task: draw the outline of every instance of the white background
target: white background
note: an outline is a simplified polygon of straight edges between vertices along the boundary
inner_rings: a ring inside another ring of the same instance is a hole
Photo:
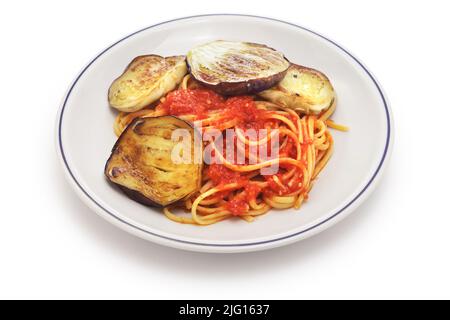
[[[450,274],[449,139],[450,91],[449,8],[445,8],[446,1],[372,1],[265,1],[79,1],[18,1],[3,3],[0,12],[0,114],[1,118],[0,191],[0,298],[236,298],[450,298]],[[74,77],[87,62],[108,45],[131,32],[164,20],[201,13],[243,13],[267,16],[294,22],[320,32],[348,48],[365,62],[381,83],[390,98],[396,127],[396,136],[391,162],[378,189],[353,215],[326,232],[297,244],[265,252],[234,255],[215,255],[184,252],[147,243],[108,224],[82,204],[65,181],[56,156],[54,142],[54,127],[57,108],[66,89]]]

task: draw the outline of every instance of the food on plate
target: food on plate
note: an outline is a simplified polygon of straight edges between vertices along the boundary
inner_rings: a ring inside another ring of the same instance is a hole
[[[292,64],[285,76],[278,85],[259,93],[261,97],[270,101],[287,107],[306,114],[318,114],[326,110],[332,106],[335,100],[335,93],[332,85],[328,78],[322,73],[316,70],[298,65]]]
[[[191,133],[190,138],[194,138],[194,129],[190,124],[180,119],[169,116],[162,117],[136,118],[121,135],[113,148],[112,153],[105,167],[105,174],[110,181],[116,184],[130,197],[146,205],[159,206],[165,206],[188,197],[200,189],[202,165],[193,163],[174,163],[171,156],[176,142],[172,140],[172,133],[177,129],[184,129]],[[193,142],[191,148],[193,153]]]
[[[191,75],[202,84],[220,94],[227,95],[253,94],[264,90],[271,87],[279,82],[284,76],[290,64],[281,52],[275,50],[264,45],[246,42],[236,42],[219,40],[197,46],[190,50],[187,55],[187,62],[189,66]]]
[[[187,67],[184,56],[175,56],[166,58],[156,55],[146,55],[137,57],[128,65],[123,74],[112,83],[109,90],[108,97],[110,105],[120,111],[127,112],[132,112],[137,111],[159,99],[167,93],[173,90],[182,80],[187,73]]]
[[[315,181],[332,156],[334,143],[330,128],[346,131],[346,127],[334,123],[330,118],[336,107],[336,96],[331,83],[326,76],[318,71],[290,63],[284,58],[283,54],[263,45],[241,42],[215,41],[194,48],[188,54],[189,73],[172,83],[173,88],[158,99],[133,112],[119,112],[114,123],[114,130],[119,138],[106,165],[105,173],[109,180],[118,185],[132,198],[147,205],[160,206],[167,217],[175,222],[199,225],[210,225],[226,219],[237,217],[249,222],[273,209],[299,208],[307,199]],[[172,134],[179,128],[189,129],[192,149],[181,151]],[[173,154],[189,154],[194,161],[179,163],[173,162]]]

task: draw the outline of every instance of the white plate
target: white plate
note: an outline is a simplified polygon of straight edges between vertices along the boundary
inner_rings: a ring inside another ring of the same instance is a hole
[[[392,121],[388,104],[382,90],[368,70],[350,53],[334,42],[314,32],[293,24],[261,17],[237,15],[207,15],[178,19],[158,24],[129,35],[106,49],[91,61],[77,77],[64,98],[57,120],[57,148],[67,177],[77,194],[97,213],[113,224],[135,235],[160,244],[183,249],[208,252],[239,252],[261,250],[288,244],[308,237],[326,229],[352,212],[371,192],[380,178],[392,148]],[[108,107],[107,98],[108,87],[134,57],[145,54],[174,55],[184,54],[195,45],[217,39],[258,42],[282,51],[290,61],[318,69],[328,75],[335,87],[338,97],[338,108],[332,119],[351,127],[348,133],[333,131],[335,150],[333,157],[319,178],[311,192],[309,201],[299,210],[272,211],[251,223],[236,219],[205,227],[177,224],[167,219],[159,209],[149,208],[134,202],[108,183],[103,175],[103,168],[116,139],[112,130],[115,112]]]

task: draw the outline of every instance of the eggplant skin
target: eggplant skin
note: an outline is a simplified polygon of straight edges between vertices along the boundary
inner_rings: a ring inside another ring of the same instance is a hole
[[[283,79],[290,65],[290,63],[281,52],[264,45],[260,44],[245,42],[236,42],[219,40],[197,46],[190,50],[187,55],[187,61],[190,73],[198,82],[222,95],[233,95],[254,94],[269,88],[275,85]]]
[[[326,75],[317,70],[294,64],[292,64],[285,76],[278,85],[259,93],[259,96],[267,100],[284,106],[305,114],[318,114],[328,109],[334,102],[336,98],[334,89],[330,81]]]
[[[204,86],[222,95],[228,96],[237,95],[243,95],[254,94],[265,90],[274,86],[278,83],[285,77],[286,71],[285,71],[269,77],[257,79],[241,82],[232,83],[222,82],[216,85],[212,85],[203,83]]]
[[[117,186],[132,199],[148,206],[163,207],[187,198],[199,190],[201,182],[202,163],[198,164],[194,162],[178,164],[173,162],[171,157],[173,148],[178,142],[172,140],[172,132],[177,129],[185,129],[189,131],[191,139],[191,159],[194,160],[194,135],[198,134],[190,124],[178,118],[171,116],[162,116],[151,118],[137,118],[128,126],[118,139],[106,164],[104,172],[108,180]]]
[[[175,56],[166,58],[156,55],[146,55],[137,57],[128,65],[122,75],[112,82],[108,92],[108,100],[110,105],[120,111],[125,112],[132,112],[137,111],[147,106],[156,101],[175,88],[179,84],[187,73],[187,67],[184,56]]]

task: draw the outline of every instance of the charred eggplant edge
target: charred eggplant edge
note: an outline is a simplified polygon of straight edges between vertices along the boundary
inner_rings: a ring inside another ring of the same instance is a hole
[[[254,45],[272,50],[281,53],[283,57],[288,63],[287,68],[283,71],[268,77],[259,78],[245,81],[235,82],[220,82],[216,84],[212,84],[198,79],[192,71],[189,61],[187,54],[186,56],[186,63],[188,67],[188,71],[191,76],[197,81],[204,86],[218,93],[226,96],[237,95],[255,94],[275,86],[284,78],[288,70],[292,64],[288,58],[282,52],[264,44],[249,42],[242,42],[244,43]]]
[[[142,204],[147,206],[161,208],[171,205],[175,204],[188,198],[193,194],[198,191],[201,187],[202,178],[203,160],[200,165],[199,172],[200,176],[198,185],[196,190],[189,194],[185,197],[181,199],[172,202],[165,205],[162,205],[148,198],[144,195],[138,191],[128,188],[113,181],[108,173],[108,165],[112,159],[117,148],[128,130],[138,122],[150,118],[144,118],[140,117],[135,119],[126,127],[112,147],[110,156],[108,158],[104,167],[104,174],[108,181],[113,185],[117,187],[123,191],[129,198]],[[174,118],[187,124],[193,131],[194,135],[201,135],[197,128],[188,122],[175,116],[167,115],[163,115],[165,116],[152,117],[152,119],[169,117]]]
[[[197,79],[192,73],[190,73],[194,78],[194,79],[200,83],[204,86],[222,95],[228,96],[237,95],[247,95],[256,94],[260,92],[273,87],[279,83],[285,76],[288,69],[277,74],[267,77],[261,78],[238,82],[221,82],[215,85],[207,83]]]

